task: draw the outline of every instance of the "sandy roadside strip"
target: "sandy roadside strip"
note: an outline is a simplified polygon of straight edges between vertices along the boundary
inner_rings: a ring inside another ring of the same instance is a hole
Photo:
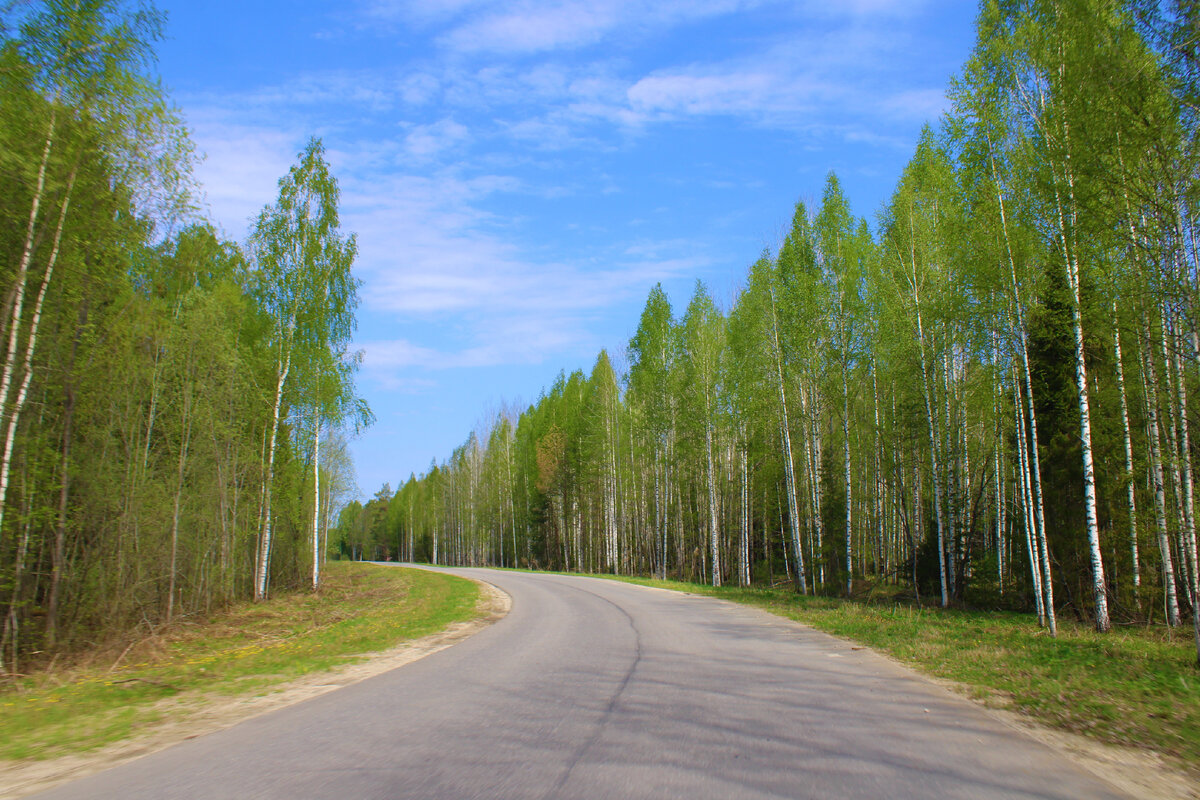
[[[91,752],[36,761],[0,762],[0,800],[22,797],[117,765],[166,748],[179,742],[227,728],[252,717],[303,701],[391,670],[447,648],[492,624],[506,615],[511,605],[511,598],[492,584],[476,581],[480,585],[479,616],[472,620],[453,624],[438,633],[405,642],[391,649],[368,655],[360,662],[309,675],[278,685],[270,694],[239,696],[190,694],[162,701],[159,707],[169,712],[163,722],[134,737]]]
[[[1194,771],[1185,772],[1156,753],[1138,748],[1101,743],[1081,735],[1048,727],[1016,712],[980,705],[993,717],[1056,750],[1078,766],[1089,771],[1133,797],[1161,800],[1200,800],[1200,774]]]
[[[1155,752],[1137,747],[1104,743],[1076,733],[1051,727],[1025,714],[999,707],[980,698],[971,686],[923,673],[915,666],[880,650],[869,648],[847,638],[826,634],[855,649],[869,649],[877,655],[956,695],[972,702],[991,717],[1057,751],[1063,758],[1088,771],[1132,797],[1159,800],[1200,800],[1200,768],[1190,769]],[[717,599],[740,609],[755,609],[777,622],[797,625],[820,632],[816,627],[758,606]],[[648,591],[684,594],[690,597],[712,597],[685,591],[630,583]]]

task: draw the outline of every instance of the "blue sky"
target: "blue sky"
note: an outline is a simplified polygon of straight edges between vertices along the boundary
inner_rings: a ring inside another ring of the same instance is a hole
[[[837,171],[856,213],[873,221],[915,145],[922,124],[936,119],[945,105],[944,90],[972,47],[975,4],[966,0],[514,0],[374,0],[265,2],[165,2],[168,40],[160,44],[160,73],[206,158],[198,170],[209,215],[229,237],[244,241],[251,218],[277,195],[276,185],[311,135],[322,136],[342,190],[342,226],[358,235],[362,303],[355,346],[365,352],[357,387],[377,415],[376,425],[351,444],[361,491],[368,496],[442,460],[504,404],[529,403],[563,370],[590,369],[601,347],[620,365],[650,287],[661,281],[680,312],[699,278],[725,306],[761,249],[778,245],[797,201],[819,198],[827,172]]]

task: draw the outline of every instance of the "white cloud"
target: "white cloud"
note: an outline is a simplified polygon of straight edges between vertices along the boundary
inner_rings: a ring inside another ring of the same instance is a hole
[[[189,123],[197,149],[206,157],[196,171],[204,193],[203,202],[216,223],[234,238],[242,239],[263,206],[276,198],[278,181],[287,171],[304,142],[303,135],[293,130],[267,128],[228,122],[220,112],[202,112],[189,114]]]
[[[466,368],[519,365],[541,363],[549,356],[577,346],[591,338],[577,320],[555,315],[546,318],[508,316],[486,321],[473,343],[457,350],[428,348],[404,339],[368,341],[358,344],[364,350],[363,371],[371,377],[382,382],[402,376],[411,376],[414,369],[424,372]]]
[[[878,21],[914,16],[927,4],[927,0],[806,0],[802,3],[795,0],[374,0],[365,7],[366,17],[374,22],[388,22],[440,29],[438,41],[446,51],[458,54],[525,54],[568,51],[619,37],[656,31],[767,7],[796,19],[838,20],[843,22]]]
[[[900,0],[866,0],[798,5],[782,0],[517,0],[379,0],[369,6],[373,17],[426,26],[446,51],[427,60],[373,70],[338,70],[301,76],[236,97],[200,97],[207,110],[192,118],[198,144],[211,158],[199,171],[216,220],[236,234],[276,193],[276,184],[309,134],[326,126],[331,159],[341,182],[343,227],[357,233],[365,311],[457,326],[458,340],[434,347],[411,338],[368,342],[365,369],[394,376],[400,369],[528,363],[589,343],[590,319],[644,291],[656,281],[697,274],[710,264],[691,241],[615,239],[609,248],[579,256],[523,248],[521,218],[502,204],[502,195],[549,198],[580,190],[554,169],[561,151],[619,151],[649,127],[694,117],[720,115],[809,135],[907,146],[874,122],[930,116],[946,102],[939,91],[913,88],[894,76],[881,80],[881,66],[905,35],[887,24],[913,6]],[[795,25],[740,49],[723,47],[707,60],[636,67],[646,61],[607,52],[601,59],[569,58],[564,51],[616,37],[696,23],[765,4],[775,13],[821,17],[821,25]],[[617,191],[613,178],[591,173],[589,192]]]
[[[611,4],[597,3],[565,3],[551,7],[528,4],[516,11],[502,11],[473,20],[449,33],[441,41],[451,49],[457,51],[534,52],[594,43],[620,21]]]
[[[793,105],[797,92],[784,92],[782,76],[768,73],[741,73],[709,74],[681,73],[654,75],[642,79],[628,89],[628,96],[633,108],[646,113],[673,112],[688,114],[739,113],[760,111],[771,104],[778,106],[785,95],[788,105]]]
[[[825,0],[812,0],[804,5],[806,13],[838,17],[877,19],[882,18],[908,17],[914,15],[927,5],[927,0],[839,0],[832,2]]]
[[[474,7],[489,5],[489,0],[370,0],[366,3],[365,12],[368,18],[374,20],[401,20],[422,24],[432,24],[452,19],[465,11]]]
[[[657,29],[765,5],[789,5],[782,0],[516,0],[376,0],[365,7],[366,17],[374,21],[405,23],[423,28],[444,27],[438,41],[446,50],[456,53],[532,53],[564,50],[594,44],[621,32]]]
[[[473,322],[514,314],[550,314],[600,309],[640,291],[653,282],[702,267],[705,263],[687,250],[695,244],[683,243],[657,248],[653,253],[633,251],[592,254],[601,265],[533,260],[500,231],[489,231],[491,218],[471,205],[478,197],[456,197],[453,191],[447,196],[404,197],[375,203],[369,211],[346,210],[345,220],[360,236],[362,274],[370,286],[364,302],[375,310],[410,315],[471,314]],[[550,343],[542,335],[540,348]]]
[[[882,110],[897,119],[919,122],[928,121],[932,124],[950,107],[944,89],[936,88],[934,89],[913,89],[899,92],[885,99],[882,104]]]
[[[431,124],[415,126],[406,137],[406,147],[409,154],[419,159],[429,159],[437,156],[468,141],[471,135],[467,127],[458,123],[451,119],[447,118]]]

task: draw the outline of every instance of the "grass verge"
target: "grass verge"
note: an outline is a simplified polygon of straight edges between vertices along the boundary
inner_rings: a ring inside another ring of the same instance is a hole
[[[243,603],[204,622],[184,621],[128,647],[113,660],[98,666],[95,654],[90,665],[32,675],[0,691],[0,760],[47,758],[90,750],[132,736],[163,718],[162,700],[185,696],[263,694],[279,683],[310,673],[361,660],[364,654],[385,649],[406,640],[427,635],[476,615],[478,584],[458,577],[419,570],[336,562],[329,564],[320,593],[300,592],[283,595],[260,604]]]
[[[701,594],[754,606],[879,650],[931,676],[959,683],[973,698],[991,706],[1017,711],[1043,723],[1105,742],[1144,748],[1172,757],[1193,769],[1200,761],[1200,673],[1195,664],[1195,647],[1188,630],[1169,631],[1163,628],[1123,627],[1105,635],[1066,620],[1059,620],[1058,639],[1039,629],[1034,618],[1026,614],[918,608],[901,605],[878,605],[828,598],[802,597],[787,589],[746,589],[637,578],[619,578],[634,583]]]

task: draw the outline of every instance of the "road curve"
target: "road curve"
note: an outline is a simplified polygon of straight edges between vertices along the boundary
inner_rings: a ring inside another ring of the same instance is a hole
[[[711,599],[588,578],[456,568],[450,572],[490,582],[512,595],[509,616],[452,648],[371,679],[39,794],[38,798],[448,798],[841,798],[1116,798],[1115,790],[961,699],[868,651],[757,610]]]

